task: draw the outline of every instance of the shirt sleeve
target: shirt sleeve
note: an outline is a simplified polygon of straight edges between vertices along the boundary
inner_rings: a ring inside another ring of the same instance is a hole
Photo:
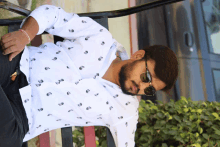
[[[31,16],[36,20],[39,26],[39,30],[37,34],[38,35],[42,34],[45,31],[53,35],[59,36],[66,39],[72,39],[85,36],[90,36],[98,34],[102,31],[102,34],[107,34],[112,37],[109,31],[104,27],[92,19],[88,17],[80,17],[77,15],[78,14],[65,12],[62,8],[51,5],[41,5],[34,10],[24,19],[23,20],[20,26],[20,28],[21,28],[28,17]]]
[[[124,122],[114,126],[111,126],[110,129],[115,142],[116,147],[134,147],[135,145],[135,133],[137,126],[138,121],[138,117],[137,116],[133,116],[132,118],[127,121]]]

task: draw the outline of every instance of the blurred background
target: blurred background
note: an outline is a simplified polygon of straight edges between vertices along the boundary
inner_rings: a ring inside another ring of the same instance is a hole
[[[185,0],[185,1],[158,7],[127,16],[109,19],[109,30],[115,39],[124,46],[129,56],[145,46],[158,45],[165,45],[170,47],[177,55],[179,63],[179,76],[174,88],[172,89],[171,96],[169,96],[159,90],[154,97],[143,96],[142,98],[146,100],[151,100],[156,103],[156,99],[165,103],[170,101],[172,99],[176,101],[180,99],[180,96],[189,97],[194,101],[216,101],[220,102],[220,31],[219,27],[220,23],[220,0]],[[32,11],[38,6],[46,4],[62,7],[67,12],[82,13],[91,12],[108,11],[122,9],[155,1],[156,0],[120,0],[120,4],[117,0],[9,0],[7,1]],[[15,18],[20,18],[25,17],[3,9],[0,9],[0,19]],[[55,131],[56,143],[53,147],[62,147],[60,128]],[[42,35],[42,43],[49,42],[53,42],[53,36],[48,34],[49,35]],[[0,37],[8,32],[8,28],[4,26],[0,26]],[[28,142],[28,147],[35,147],[36,137]]]

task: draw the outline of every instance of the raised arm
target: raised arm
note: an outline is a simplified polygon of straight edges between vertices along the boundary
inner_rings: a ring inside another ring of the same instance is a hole
[[[24,24],[21,29],[25,30],[28,35],[29,35],[31,41],[32,39],[33,41],[34,36],[35,37],[39,30],[39,26],[36,20],[31,16],[29,17],[28,17],[26,21],[25,20]]]
[[[27,23],[27,29],[34,39],[34,35],[39,35],[43,33],[44,31],[50,33],[48,34],[59,36],[66,39],[75,39],[79,37],[85,37],[97,35],[101,35],[100,37],[104,35],[105,35],[109,36],[109,39],[113,39],[109,31],[105,28],[92,19],[88,17],[80,17],[75,13],[69,13],[64,10],[60,7],[59,7],[52,5],[43,5],[38,7],[29,14],[29,16],[24,19],[21,24],[20,27],[24,28],[23,27],[24,22],[26,23],[28,17],[28,20],[30,16],[34,18],[36,20],[32,21],[30,17],[30,23],[34,24],[29,26]],[[35,24],[37,21],[38,27],[38,29],[35,29],[36,25]]]

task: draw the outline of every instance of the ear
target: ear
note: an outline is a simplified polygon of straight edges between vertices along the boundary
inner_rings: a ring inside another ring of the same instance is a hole
[[[139,50],[137,51],[133,54],[131,55],[130,59],[137,60],[139,60],[143,58],[145,54],[145,51],[143,50]]]

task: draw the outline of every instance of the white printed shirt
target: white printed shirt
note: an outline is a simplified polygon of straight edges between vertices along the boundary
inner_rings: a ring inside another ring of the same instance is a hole
[[[26,46],[22,55],[20,63],[20,69],[26,76],[28,80],[28,86],[19,89],[27,116],[29,125],[29,131],[23,140],[25,142],[41,134],[55,129],[73,126],[105,126],[109,128],[112,134],[117,147],[134,147],[135,144],[134,139],[136,128],[138,121],[138,111],[139,103],[136,96],[125,95],[122,91],[119,86],[102,78],[112,62],[116,57],[116,52],[118,51],[123,60],[127,60],[128,56],[122,45],[115,40],[107,29],[88,17],[80,17],[74,13],[67,13],[61,8],[51,5],[42,5],[31,12],[31,14],[22,21],[21,28],[28,17],[31,16],[37,21],[39,28],[37,35],[41,34],[45,31],[50,34],[62,37],[64,41],[60,41],[55,44],[50,42],[44,43],[38,47]]]

